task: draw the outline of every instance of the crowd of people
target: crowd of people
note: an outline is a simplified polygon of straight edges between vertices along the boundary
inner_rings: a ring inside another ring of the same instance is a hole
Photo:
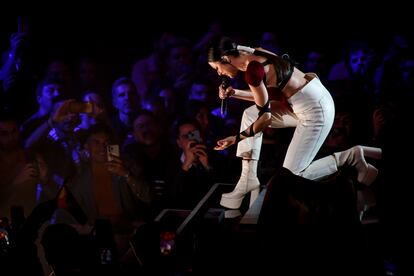
[[[308,54],[301,59],[284,55],[282,44],[274,32],[263,31],[261,40],[249,42],[240,34],[224,38],[219,24],[215,23],[198,41],[170,33],[162,33],[154,44],[153,52],[133,63],[129,74],[113,76],[109,72],[102,72],[101,62],[91,57],[80,57],[73,63],[63,57],[46,57],[39,65],[29,44],[33,38],[27,29],[11,34],[8,49],[4,52],[0,74],[1,89],[0,135],[0,217],[10,219],[11,206],[22,206],[26,218],[37,214],[34,228],[37,233],[39,223],[47,221],[53,225],[79,225],[77,219],[69,209],[53,205],[62,186],[68,187],[88,219],[78,231],[92,230],[103,218],[109,223],[115,238],[118,262],[126,267],[131,258],[130,239],[139,228],[151,222],[165,208],[192,209],[216,182],[236,184],[233,192],[223,195],[220,203],[223,207],[237,209],[249,191],[252,204],[260,189],[281,166],[306,179],[317,180],[335,173],[338,167],[349,165],[356,169],[358,182],[366,184],[375,196],[389,237],[396,237],[397,231],[389,225],[400,225],[405,222],[394,214],[401,215],[406,194],[402,179],[409,168],[400,158],[413,150],[409,145],[409,134],[405,132],[414,95],[414,58],[411,37],[397,32],[384,52],[365,41],[348,40],[342,60],[334,62],[328,51],[304,44]],[[66,226],[57,226],[46,231],[42,243],[45,248],[52,248],[56,230],[75,240],[72,247],[79,242],[78,232]],[[228,98],[227,115],[220,114],[220,99]],[[217,74],[232,77],[229,87],[223,87]],[[53,269],[80,269],[83,260],[73,259],[73,267],[58,267]],[[396,251],[394,238],[389,238],[384,246],[390,252]],[[119,146],[119,153],[108,153],[108,146]],[[34,211],[46,204],[49,209],[40,215]],[[59,260],[51,261],[51,253],[46,252],[47,260],[59,266]],[[236,99],[247,99],[252,105]],[[236,156],[243,158],[241,165]]]

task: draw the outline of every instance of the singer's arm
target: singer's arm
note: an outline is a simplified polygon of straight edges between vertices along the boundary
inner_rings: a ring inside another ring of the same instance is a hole
[[[227,137],[218,141],[217,142],[217,146],[213,149],[218,150],[223,150],[232,145],[237,143],[242,140],[253,136],[257,133],[262,131],[265,128],[269,126],[271,122],[270,103],[268,102],[262,107],[258,107],[259,111],[259,115],[258,119],[254,122],[245,130],[233,136]]]
[[[219,88],[219,96],[222,100],[223,99],[231,97],[243,100],[252,101],[254,101],[254,97],[252,92],[249,90],[245,90],[235,89],[232,87],[231,86],[225,89],[221,86]]]
[[[251,91],[247,90],[233,89],[234,90],[234,94],[231,97],[243,100],[252,101],[254,101],[254,97]]]
[[[255,102],[258,110],[258,119],[248,128],[237,135],[236,136],[236,142],[246,138],[254,136],[256,133],[260,132],[265,128],[269,126],[271,122],[271,112],[268,92],[263,80],[265,72],[262,64],[255,62],[250,62],[247,68],[246,75],[246,81],[248,84]]]
[[[235,89],[229,86],[225,91],[226,98],[230,96],[236,98],[244,100],[253,101],[259,106],[263,106],[267,102],[268,98],[268,92],[265,85],[263,81],[265,77],[265,73],[264,66],[260,63],[256,61],[253,61],[248,64],[245,74],[245,79],[250,89],[248,90],[243,90]]]
[[[253,136],[257,133],[260,132],[271,124],[271,111],[270,104],[266,87],[262,81],[256,86],[249,84],[252,91],[253,92],[249,92],[255,100],[256,106],[258,110],[258,119],[254,122],[246,129],[234,136],[230,136],[221,140],[217,141],[217,146],[213,149],[218,150],[223,150],[232,145],[237,143],[242,140]]]

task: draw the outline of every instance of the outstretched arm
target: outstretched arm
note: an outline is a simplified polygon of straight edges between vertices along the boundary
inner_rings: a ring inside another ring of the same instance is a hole
[[[254,97],[251,91],[247,90],[244,90],[234,89],[234,95],[233,93],[232,97],[239,99],[251,101],[254,101]]]
[[[218,150],[223,150],[232,145],[237,143],[242,140],[253,136],[257,133],[262,131],[265,128],[269,126],[271,122],[271,117],[270,104],[268,101],[263,107],[256,105],[259,111],[259,115],[258,119],[245,130],[241,132],[234,136],[230,136],[221,140],[217,141],[217,146],[213,149]]]
[[[254,136],[254,135],[270,125],[271,121],[271,112],[269,98],[267,89],[263,81],[265,73],[263,67],[263,65],[257,62],[251,62],[248,66],[246,73],[246,81],[250,87],[251,93],[258,109],[258,119],[251,125],[247,129],[236,135],[228,137],[217,142],[216,150],[222,150],[246,138]]]

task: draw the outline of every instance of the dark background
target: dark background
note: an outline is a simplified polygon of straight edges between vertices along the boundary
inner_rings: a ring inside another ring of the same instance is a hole
[[[31,31],[36,39],[37,50],[43,55],[62,56],[71,59],[77,56],[92,55],[118,67],[125,66],[119,70],[127,70],[132,62],[150,52],[154,42],[162,32],[169,31],[186,36],[195,42],[206,32],[210,24],[215,21],[221,22],[225,35],[242,34],[253,44],[264,30],[274,31],[279,35],[282,47],[292,55],[300,59],[309,48],[316,47],[323,48],[333,57],[339,59],[345,42],[351,39],[365,39],[376,45],[378,49],[386,45],[393,34],[400,32],[411,32],[413,12],[404,5],[394,1],[382,4],[351,1],[333,1],[329,4],[321,4],[310,0],[307,4],[298,2],[286,3],[271,0],[269,3],[254,1],[252,5],[242,4],[238,1],[208,1],[202,0],[190,4],[179,1],[160,2],[156,1],[146,2],[141,1],[127,4],[120,2],[88,4],[59,3],[54,6],[50,5],[26,7],[5,7],[0,18],[0,50],[7,49],[10,33],[17,31],[17,18],[19,14],[30,23]]]

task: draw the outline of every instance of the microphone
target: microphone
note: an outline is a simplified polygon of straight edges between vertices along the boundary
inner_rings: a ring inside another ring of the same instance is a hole
[[[227,98],[225,98],[221,100],[221,115],[224,116],[227,114]],[[221,86],[223,89],[227,89],[230,85],[230,78],[226,76],[222,76]]]

